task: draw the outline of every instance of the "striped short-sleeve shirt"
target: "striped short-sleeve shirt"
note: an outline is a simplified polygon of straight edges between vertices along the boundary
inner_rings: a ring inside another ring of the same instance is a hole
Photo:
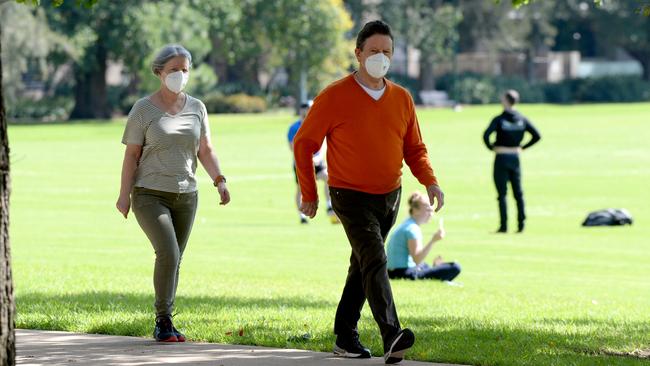
[[[181,111],[174,115],[169,114],[154,105],[148,97],[142,98],[135,103],[129,114],[122,140],[122,144],[136,144],[142,146],[142,152],[136,172],[134,186],[175,193],[189,193],[197,190],[196,176],[197,156],[200,138],[209,135],[208,115],[204,104],[199,100],[187,95],[185,104]]]

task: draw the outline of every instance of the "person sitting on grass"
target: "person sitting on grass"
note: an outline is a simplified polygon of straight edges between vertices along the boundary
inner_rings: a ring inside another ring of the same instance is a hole
[[[388,275],[390,279],[436,279],[444,281],[451,281],[458,276],[461,270],[459,264],[452,262],[444,262],[440,255],[435,258],[431,266],[425,263],[424,260],[431,250],[434,244],[444,238],[445,234],[441,218],[439,222],[439,228],[427,244],[423,245],[421,225],[430,221],[434,209],[430,206],[428,197],[419,192],[414,192],[408,200],[409,210],[409,218],[396,228],[388,243],[387,250],[387,262]]]

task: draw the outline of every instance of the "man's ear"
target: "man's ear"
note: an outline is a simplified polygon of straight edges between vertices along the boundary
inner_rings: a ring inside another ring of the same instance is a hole
[[[362,50],[358,48],[355,48],[355,55],[358,62],[361,62],[361,58],[360,60]]]

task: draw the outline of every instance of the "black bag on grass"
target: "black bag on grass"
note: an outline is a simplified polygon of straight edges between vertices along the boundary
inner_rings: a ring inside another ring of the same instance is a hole
[[[630,225],[633,223],[633,219],[628,211],[624,209],[606,209],[602,210],[591,212],[581,225],[584,226],[611,226]]]

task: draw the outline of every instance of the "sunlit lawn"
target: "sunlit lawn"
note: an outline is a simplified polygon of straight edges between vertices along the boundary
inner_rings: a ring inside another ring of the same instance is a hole
[[[522,106],[543,134],[541,143],[525,153],[522,159],[529,220],[525,234],[494,235],[497,224],[497,202],[491,178],[492,154],[482,146],[481,135],[491,117],[500,111],[497,106],[471,107],[458,114],[447,110],[419,110],[420,122],[433,164],[446,195],[447,203],[442,212],[449,236],[432,252],[457,261],[463,266],[459,288],[436,282],[392,282],[401,322],[416,331],[417,343],[407,358],[422,360],[483,365],[642,365],[649,360],[623,355],[650,349],[650,104],[623,105]],[[282,113],[259,115],[211,115],[213,137],[234,201],[226,207],[218,206],[218,197],[205,172],[201,171],[199,212],[182,266],[175,322],[192,340],[299,348],[331,351],[333,318],[347,270],[349,247],[341,227],[330,224],[322,212],[308,225],[300,225],[293,205],[294,183],[290,155],[285,138],[287,127],[296,117]],[[12,156],[11,236],[19,328],[51,329],[150,337],[153,327],[153,250],[132,216],[126,222],[113,206],[117,197],[123,147],[120,142],[125,120],[39,126],[11,126],[9,130]],[[633,227],[583,228],[579,225],[589,211],[609,207],[626,207],[636,219]],[[378,356],[382,351],[378,330],[366,305],[360,325],[362,341]],[[420,188],[405,167],[404,194]],[[424,228],[425,237],[433,233],[436,223]],[[399,221],[408,213],[403,206]]]

